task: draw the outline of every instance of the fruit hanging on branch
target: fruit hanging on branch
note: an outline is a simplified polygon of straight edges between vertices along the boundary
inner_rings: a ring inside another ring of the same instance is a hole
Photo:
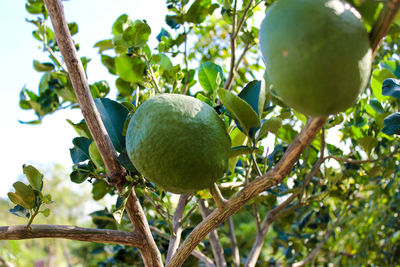
[[[261,25],[259,36],[261,49],[266,65],[266,73],[270,82],[270,86],[287,105],[307,115],[316,116],[326,116],[344,111],[356,101],[358,95],[365,89],[370,76],[372,60],[372,55],[368,35],[359,13],[348,4],[338,0],[278,0],[267,10],[266,15]]]
[[[223,176],[227,168],[231,145],[231,141],[224,124],[215,110],[207,104],[190,96],[174,94],[162,94],[146,101],[137,109],[128,126],[126,137],[126,144],[129,157],[133,164],[142,175],[162,188],[168,191],[179,194],[192,192],[208,188],[219,178]]]

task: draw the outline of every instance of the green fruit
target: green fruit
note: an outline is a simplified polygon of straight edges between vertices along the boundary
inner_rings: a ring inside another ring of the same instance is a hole
[[[152,98],[145,102],[137,109],[128,126],[126,137],[127,152],[133,164],[141,174],[165,190],[175,193],[185,193],[197,191],[209,187],[219,178],[223,176],[227,168],[231,143],[230,138],[225,129],[225,125],[213,108],[200,100],[188,96],[175,94],[164,94]]]
[[[372,56],[368,35],[357,11],[339,0],[278,0],[268,10],[260,28],[259,35],[261,49],[266,65],[266,71],[271,83],[271,87],[287,105],[307,115],[316,116],[325,116],[344,111],[353,104],[360,93],[366,86],[371,72]]]

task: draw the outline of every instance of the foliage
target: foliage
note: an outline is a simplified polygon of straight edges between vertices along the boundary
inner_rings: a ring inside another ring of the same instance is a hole
[[[223,198],[230,198],[248,183],[275,166],[306,121],[306,116],[280,104],[273,92],[265,92],[262,61],[258,52],[258,26],[254,19],[265,11],[273,1],[254,1],[168,0],[166,22],[170,28],[155,34],[144,20],[132,21],[126,13],[117,18],[112,26],[112,36],[96,43],[103,65],[117,78],[115,86],[101,80],[89,86],[108,133],[119,155],[119,162],[128,170],[127,189],[133,185],[151,226],[170,236],[172,232],[172,215],[176,206],[176,196],[162,190],[150,182],[137,171],[127,158],[124,141],[127,124],[137,108],[146,100],[159,93],[178,93],[192,96],[213,106],[220,114],[235,148],[226,175],[217,182]],[[233,216],[238,246],[242,263],[246,261],[257,233],[257,218],[262,218],[292,194],[298,194],[294,201],[273,219],[258,261],[257,266],[289,264],[305,259],[318,245],[322,246],[313,264],[394,266],[399,264],[400,235],[399,212],[400,203],[398,138],[394,134],[399,134],[399,109],[398,90],[400,75],[398,59],[400,25],[397,19],[375,56],[370,83],[357,102],[345,112],[330,117],[321,132],[301,156],[282,183],[260,194]],[[34,62],[34,68],[43,75],[36,92],[23,88],[20,95],[20,108],[34,111],[38,119],[28,123],[38,123],[45,116],[62,108],[77,107],[77,101],[66,71],[60,58],[59,48],[49,24],[48,15],[41,0],[28,0],[26,10],[37,17],[28,21],[38,27],[32,34],[49,54],[50,62]],[[74,164],[70,178],[73,183],[92,183],[92,198],[99,200],[108,194],[115,195],[117,190],[107,183],[106,170],[85,121],[76,122],[68,121],[77,133],[70,152]],[[86,256],[108,251],[108,259],[100,259],[102,266],[139,264],[140,259],[137,249],[123,246],[90,245],[85,248]],[[105,208],[92,213],[92,221],[98,228],[131,230],[128,216],[121,211],[123,199],[119,198],[113,208]],[[183,240],[202,219],[197,203],[203,199],[212,210],[216,207],[207,189],[193,194],[185,208],[183,220]],[[29,186],[16,185],[16,193],[23,199],[16,202],[26,209],[36,208],[32,193],[36,200],[41,195],[34,170],[30,175],[32,182]],[[376,20],[383,3],[378,1],[349,1],[360,11],[368,32]],[[233,265],[234,259],[230,229],[227,222],[217,227],[218,233],[228,265]],[[168,242],[161,236],[155,233],[154,238],[163,256],[167,254]],[[197,247],[208,257],[213,258],[209,239],[205,239]],[[150,36],[157,36],[158,46],[152,50],[147,43]],[[112,86],[119,92],[114,100],[106,98]],[[77,23],[69,23],[72,36],[78,31]],[[232,72],[236,74],[229,88],[223,88],[231,78]],[[322,165],[316,172],[310,172],[317,163]],[[236,50],[231,51],[232,37],[235,41]],[[81,57],[85,67],[91,59]],[[233,54],[233,72],[230,70]],[[236,31],[232,33],[232,22]]]

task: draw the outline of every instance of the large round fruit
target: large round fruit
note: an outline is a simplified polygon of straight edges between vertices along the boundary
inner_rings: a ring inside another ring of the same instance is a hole
[[[186,193],[204,189],[211,186],[218,178],[222,177],[227,168],[231,142],[230,138],[225,129],[225,125],[213,108],[200,100],[188,96],[175,94],[164,94],[152,98],[142,104],[133,115],[128,127],[126,137],[126,143],[128,154],[133,164],[141,174],[165,190],[175,193]]]
[[[356,10],[340,0],[277,0],[267,11],[259,32],[260,46],[266,65],[266,71],[273,88],[287,105],[307,115],[318,116],[325,116],[343,111],[352,105],[361,91],[365,89],[371,72],[372,56],[368,34]]]

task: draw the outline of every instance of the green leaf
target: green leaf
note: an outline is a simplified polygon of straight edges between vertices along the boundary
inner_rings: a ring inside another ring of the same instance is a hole
[[[98,53],[100,54],[105,51],[111,49],[115,48],[114,47],[112,39],[108,39],[106,40],[102,40],[95,43],[94,47],[99,49]]]
[[[124,168],[133,173],[137,173],[137,171],[136,169],[129,158],[127,153],[125,152],[121,153],[120,153],[118,157],[118,161]]]
[[[90,89],[93,98],[105,97],[109,92],[110,90],[109,83],[108,85],[107,81],[102,80],[102,81],[95,82],[95,83],[90,85]]]
[[[33,61],[33,66],[36,71],[41,72],[48,72],[54,70],[55,67],[54,64],[48,62],[42,63],[36,60]]]
[[[118,196],[115,206],[115,210],[113,212],[113,216],[115,220],[116,220],[118,224],[121,224],[123,216],[125,209],[125,207],[127,200],[128,199],[120,196]]]
[[[90,175],[90,173],[86,171],[80,170],[75,170],[70,174],[70,178],[72,182],[79,184],[84,182]]]
[[[24,218],[29,218],[30,216],[30,214],[28,210],[21,206],[22,205],[17,204],[17,205],[13,207],[13,208],[9,210],[9,212],[17,216]]]
[[[215,9],[219,7],[219,5],[217,4],[211,4],[211,0],[195,0],[188,10],[186,14],[184,14],[184,20],[188,22],[193,22],[191,23],[199,24],[203,22],[206,19],[207,15],[212,14]]]
[[[103,160],[99,152],[95,143],[96,142],[92,142],[89,146],[89,152],[90,158],[96,166],[97,168],[101,168],[105,165],[104,164]]]
[[[268,132],[270,132],[274,134],[277,134],[279,129],[282,125],[282,119],[279,117],[274,117],[264,121],[258,133],[258,135],[256,139],[257,141],[262,139],[267,136]]]
[[[200,85],[202,86],[204,90],[210,94],[213,94],[215,90],[216,90],[221,87],[223,80],[223,73],[222,68],[218,65],[214,63],[210,62],[204,62],[206,63],[202,63],[199,69],[198,77]]]
[[[382,95],[386,96],[390,96],[400,99],[400,81],[395,79],[389,78],[391,79],[386,79],[383,81],[382,88]]]
[[[388,70],[386,69],[377,69],[373,71],[371,78],[371,86],[373,93],[377,100],[381,102],[385,101],[389,99],[388,97],[384,97],[382,94],[383,81],[390,78],[396,78],[394,74]]]
[[[70,155],[72,160],[74,164],[84,161],[90,158],[89,151],[89,146],[92,141],[85,137],[78,137],[73,139],[72,144],[73,142],[74,146],[70,151]]]
[[[233,158],[238,156],[246,154],[250,154],[251,152],[251,148],[247,146],[235,146],[237,147],[232,147],[229,156],[229,158]]]
[[[382,132],[388,135],[398,134],[399,136],[400,132],[400,112],[398,112],[393,114],[392,114],[385,118],[383,122],[384,123],[384,127],[382,130]]]
[[[117,72],[116,67],[115,58],[107,55],[101,55],[101,61],[103,65],[107,67],[108,70],[111,74],[116,75]]]
[[[266,97],[265,86],[262,82],[258,80],[254,80],[254,81],[249,82],[238,95],[241,98],[247,102],[259,116],[261,115],[264,108],[265,101]]]
[[[138,48],[143,48],[146,44],[151,33],[151,29],[148,24],[144,21],[138,20],[136,20],[133,24],[124,30],[123,35],[123,39],[131,46]]]
[[[245,134],[243,134],[243,132],[236,127],[235,127],[230,134],[231,141],[232,143],[232,147],[237,147],[246,144],[247,140],[247,138]],[[228,170],[232,173],[234,173],[236,165],[239,159],[239,156],[233,158],[229,158],[228,163]]]
[[[120,78],[119,77],[116,81],[116,86],[118,90],[119,94],[120,94],[124,96],[130,96],[132,95],[135,88],[131,83],[124,80]]]
[[[100,114],[102,120],[113,144],[115,149],[119,152],[125,151],[125,138],[122,133],[123,133],[124,125],[129,112],[124,106],[117,102],[106,98],[98,98],[94,100],[97,108]]]
[[[84,119],[79,122],[80,123],[74,124],[71,120],[67,119],[67,121],[75,130],[78,134],[79,136],[84,137],[85,137],[91,140],[93,139],[86,123]]]
[[[75,35],[78,31],[78,24],[74,22],[70,22],[72,23],[68,23],[68,26],[71,36]]]
[[[47,208],[41,211],[40,212],[46,217],[48,217],[50,214],[50,210],[51,209]]]
[[[92,194],[93,199],[97,201],[98,200],[102,199],[107,193],[111,191],[112,187],[107,184],[104,180],[97,180],[93,183]]]
[[[357,140],[357,141],[361,146],[367,154],[370,154],[372,149],[376,147],[378,145],[378,141],[375,137],[371,136],[366,136],[364,137]]]
[[[243,130],[245,134],[249,134],[249,129],[252,127],[260,127],[260,120],[257,114],[247,102],[235,95],[229,91],[222,89],[218,89],[217,93],[225,107],[233,118],[237,121]]]
[[[26,176],[29,182],[29,183],[32,187],[34,189],[38,191],[41,191],[43,184],[43,176],[36,168],[31,165],[24,165],[23,168],[23,172]]]
[[[15,193],[10,192],[8,195],[9,199],[14,203],[20,205],[26,209],[32,209],[35,205],[36,196],[32,188],[28,186],[21,182],[16,182],[12,185],[15,189]]]
[[[371,99],[369,102],[369,104],[374,110],[375,111],[381,114],[385,112],[385,111],[381,104],[378,100],[374,99]]]
[[[117,18],[112,27],[112,34],[115,36],[123,33],[125,29],[132,25],[132,21],[131,20],[127,14],[124,14]]]
[[[121,55],[123,56],[118,56],[115,60],[115,64],[116,70],[118,74],[123,79],[130,82],[137,83],[143,80],[143,78],[145,75],[146,67],[146,63],[143,61],[138,57],[132,57],[125,55]]]

